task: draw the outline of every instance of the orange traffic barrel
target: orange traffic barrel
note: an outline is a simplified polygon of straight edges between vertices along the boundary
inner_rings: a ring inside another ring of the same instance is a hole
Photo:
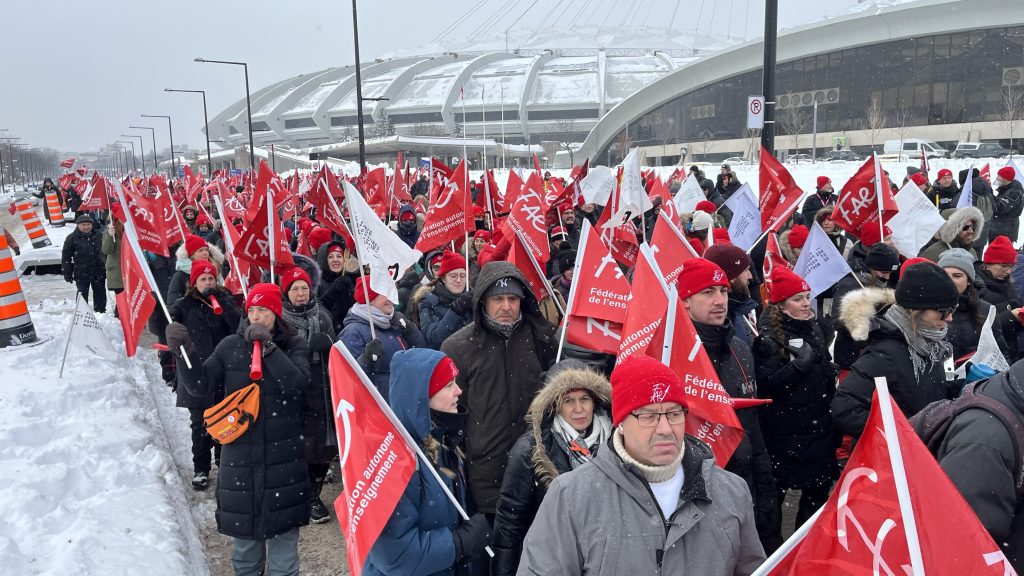
[[[15,346],[36,342],[38,337],[30,316],[27,303],[23,294],[18,275],[5,234],[0,225],[0,348]]]
[[[59,197],[55,191],[47,191],[45,194],[46,207],[48,218],[52,227],[63,227],[65,224],[65,220],[63,211]]]
[[[40,248],[50,246],[51,242],[48,237],[38,216],[33,209],[31,201],[27,200],[23,200],[15,203],[15,208],[24,226],[32,244],[33,248]]]

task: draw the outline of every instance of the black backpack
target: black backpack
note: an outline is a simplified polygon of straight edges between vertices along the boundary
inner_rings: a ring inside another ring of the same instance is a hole
[[[1010,433],[1016,457],[1015,485],[1019,500],[1024,496],[1024,458],[1022,458],[1022,447],[1024,447],[1024,426],[1017,415],[1002,402],[988,395],[979,392],[989,380],[983,380],[967,384],[958,398],[951,400],[942,400],[930,403],[910,419],[910,424],[932,454],[937,456],[949,429],[955,418],[968,409],[980,408],[987,411],[999,419]]]

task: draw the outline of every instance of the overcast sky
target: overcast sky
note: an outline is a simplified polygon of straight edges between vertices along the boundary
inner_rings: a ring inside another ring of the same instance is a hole
[[[149,132],[128,129],[129,125],[156,126],[158,150],[167,147],[166,121],[139,117],[139,113],[172,115],[176,142],[203,147],[201,95],[165,93],[163,88],[206,89],[210,118],[245,94],[242,67],[194,63],[194,57],[249,62],[251,91],[287,77],[352,63],[351,4],[348,0],[271,1],[249,0],[89,0],[5,0],[0,38],[4,51],[0,66],[0,127],[32,146],[46,146],[65,151],[94,150],[126,133],[141,133],[150,148]],[[571,34],[570,20],[583,23],[589,13],[604,19],[612,10],[635,11],[635,22],[665,27],[675,3],[668,0],[575,0],[568,2],[509,0],[483,0],[435,2],[420,0],[362,0],[359,5],[361,55],[364,62],[397,48],[406,48],[428,43],[477,5],[478,9],[448,33],[450,37],[467,37],[482,25],[490,30],[502,30],[522,15],[516,27],[553,22]],[[719,35],[757,37],[763,28],[762,0],[682,0],[674,27]],[[780,8],[782,25],[794,25],[846,10],[858,0],[782,0]]]

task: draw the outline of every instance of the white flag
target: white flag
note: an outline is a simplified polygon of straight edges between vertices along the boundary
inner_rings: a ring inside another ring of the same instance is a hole
[[[732,243],[746,251],[750,250],[755,243],[762,234],[758,202],[749,184],[745,183],[723,204],[732,210],[733,214],[728,230]]]
[[[690,173],[681,185],[679,190],[673,199],[678,212],[683,213],[690,213],[695,211],[698,203],[706,199],[705,195],[693,173]]]
[[[1024,185],[1024,173],[1011,157],[1008,160],[1006,166],[1012,167],[1015,171],[1015,180],[1019,181]]]
[[[998,372],[1009,370],[1009,364],[999,348],[994,336],[992,328],[996,315],[996,310],[995,306],[990,306],[988,315],[981,330],[977,349],[971,360],[972,364],[983,364]],[[966,362],[957,369],[959,377],[966,377]]]
[[[100,326],[96,318],[85,299],[78,297],[76,301],[76,310],[71,323],[68,346],[79,349],[93,356],[97,356],[109,360],[116,360],[118,356],[109,339]]]
[[[811,288],[811,297],[816,297],[830,288],[852,271],[848,264],[841,254],[818,223],[814,222],[804,246],[793,268],[793,272],[804,279]]]
[[[957,203],[956,208],[959,209],[965,207],[973,206],[973,173],[974,167],[973,164],[968,170],[968,175],[965,180],[964,185]]]
[[[578,182],[578,188],[585,201],[589,203],[601,205],[606,205],[611,193],[615,189],[616,183],[616,178],[614,173],[610,167],[604,166],[595,166],[590,168],[586,176]]]
[[[420,251],[409,248],[384,222],[379,219],[357,190],[347,181],[343,181],[346,199],[348,203],[352,223],[351,230],[357,246],[357,253],[361,264],[370,266],[370,288],[379,294],[387,296],[391,302],[398,304],[398,295],[396,283],[412,265],[416,263],[422,255]]]
[[[640,215],[653,208],[653,204],[644,190],[640,170],[640,163],[638,149],[634,147],[627,155],[622,164],[623,170],[619,190],[619,196],[615,205],[615,211],[604,226],[606,228],[616,228],[633,218]]]
[[[892,235],[895,246],[900,253],[908,258],[916,257],[923,246],[931,240],[936,232],[945,222],[936,206],[924,194],[913,181],[909,181],[894,197],[899,212],[888,221],[887,225],[892,231]]]

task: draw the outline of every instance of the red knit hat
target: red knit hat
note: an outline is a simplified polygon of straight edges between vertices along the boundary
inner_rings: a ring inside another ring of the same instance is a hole
[[[344,254],[344,247],[339,243],[332,243],[328,248],[327,253],[329,254],[335,252],[339,253]]]
[[[355,285],[355,290],[354,297],[356,302],[360,304],[367,304],[366,293],[368,292],[370,302],[380,295],[373,290],[370,284],[370,278],[367,274],[358,278]]]
[[[831,179],[826,176],[822,175],[818,176],[816,181],[817,189],[822,189],[826,185],[831,183]]]
[[[1016,172],[1012,166],[1004,166],[997,171],[997,175],[1005,181],[1009,182],[1013,181],[1016,177]]]
[[[612,389],[612,424],[618,425],[637,409],[652,404],[667,402],[679,403],[683,408],[687,408],[685,387],[680,378],[674,371],[662,363],[644,354],[633,354],[616,364],[611,374],[610,381]]]
[[[402,211],[399,216],[399,221],[407,222],[416,220],[416,216],[415,211]]]
[[[218,273],[216,267],[211,262],[204,260],[197,260],[192,263],[189,280],[191,286],[195,286],[200,276],[204,274],[211,274],[216,279]]]
[[[490,242],[491,238],[491,231],[480,229],[482,230],[477,230],[474,234],[474,239],[483,238],[486,242]]]
[[[450,272],[460,269],[468,269],[464,255],[448,251],[446,251],[442,256],[440,269],[437,276],[439,278]]]
[[[683,300],[711,286],[722,286],[726,288],[730,287],[728,276],[720,266],[703,258],[692,258],[685,262],[677,282],[680,300]]]
[[[567,212],[575,212],[575,208],[574,208],[572,203],[568,202],[563,202],[559,207],[559,213],[564,214]]]
[[[920,257],[915,257],[907,260],[900,266],[900,274],[902,275],[905,270],[911,266],[918,263],[933,263],[932,261],[926,258]]]
[[[435,367],[431,375],[428,387],[428,397],[431,398],[450,383],[460,373],[454,361],[449,356],[444,356]]]
[[[1016,252],[1007,236],[1001,235],[993,239],[987,248],[984,253],[983,260],[984,264],[1014,264],[1016,261]]]
[[[863,224],[860,233],[860,239],[863,246],[869,247],[881,241],[883,239],[879,237],[879,227],[877,222]],[[887,226],[883,225],[885,238],[892,234],[891,229]]]
[[[196,223],[195,224],[197,228],[202,225],[213,226],[211,219],[204,213],[200,212],[196,219]]]
[[[282,296],[280,288],[277,285],[268,283],[260,283],[250,288],[246,302],[245,309],[246,313],[252,306],[259,306],[272,311],[279,319],[282,315]]]
[[[324,244],[330,241],[332,238],[331,231],[323,227],[318,227],[311,230],[308,235],[308,243],[311,249],[315,252]]]
[[[918,187],[927,185],[927,175],[923,172],[916,172],[910,175],[910,180],[914,182]]]
[[[729,235],[727,228],[714,228],[712,232],[713,239],[715,244],[731,244],[731,238]]]
[[[937,177],[939,179],[941,179],[946,176],[952,177],[952,171],[949,169],[945,168],[938,170]]]
[[[553,240],[561,236],[563,240],[569,238],[565,228],[561,226],[556,226],[551,229],[550,236],[552,240]]]
[[[794,249],[799,249],[803,247],[809,235],[809,229],[805,226],[801,224],[793,226],[788,237],[789,245]]]
[[[185,246],[187,255],[190,257],[196,252],[201,249],[208,246],[206,241],[202,237],[195,235],[189,235],[185,240]]]
[[[310,289],[312,286],[311,280],[308,274],[300,267],[296,266],[282,274],[280,280],[280,285],[283,293],[287,294],[292,284],[297,281],[304,281]]]
[[[779,303],[799,293],[810,290],[809,286],[805,280],[784,266],[777,266],[772,269],[771,277],[769,298],[772,303]]]
[[[715,214],[717,210],[716,205],[712,202],[708,200],[703,200],[698,202],[695,208],[695,211],[701,211],[705,212],[709,214]]]
[[[472,212],[474,219],[481,218],[485,216],[485,212],[484,208],[478,205],[473,205]]]
[[[300,232],[304,232],[308,234],[313,227],[315,222],[309,218],[304,216],[299,218],[298,223],[298,228]]]

